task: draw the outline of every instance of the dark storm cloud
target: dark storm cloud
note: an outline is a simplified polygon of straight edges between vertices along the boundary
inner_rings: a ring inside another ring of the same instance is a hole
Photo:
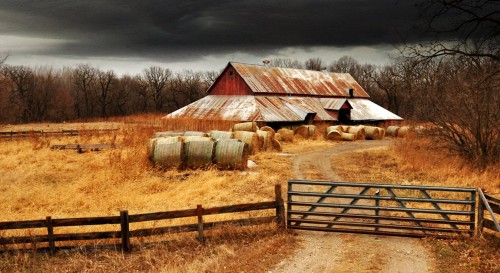
[[[256,0],[240,1],[91,1],[8,1],[0,0],[0,35],[14,35],[58,39],[66,41],[60,45],[45,52],[48,55],[105,56],[121,56],[136,57],[159,56],[171,59],[196,58],[197,53],[221,53],[229,51],[266,52],[289,46],[303,47],[314,46],[346,46],[387,44],[396,44],[404,39],[417,13],[411,0],[400,1],[346,0],[311,1],[260,1]]]

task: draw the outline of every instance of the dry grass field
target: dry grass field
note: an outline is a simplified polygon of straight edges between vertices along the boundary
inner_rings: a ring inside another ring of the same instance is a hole
[[[76,137],[33,137],[25,139],[0,141],[0,221],[44,219],[46,215],[55,218],[104,216],[117,216],[120,210],[128,210],[130,214],[194,208],[199,204],[208,207],[272,200],[274,196],[274,184],[280,184],[286,189],[286,183],[292,176],[292,157],[270,152],[259,153],[249,158],[257,163],[257,167],[245,171],[191,170],[156,170],[147,159],[146,143],[161,122],[158,117],[139,117],[127,120],[112,120],[119,130],[115,132],[89,132]],[[0,272],[133,272],[265,272],[290,254],[301,244],[295,236],[278,230],[274,224],[254,227],[234,228],[208,232],[206,244],[199,244],[194,233],[164,236],[146,241],[132,239],[133,252],[127,255],[115,250],[103,250],[93,251],[84,249],[59,252],[55,255],[28,252],[3,254],[0,264]],[[333,164],[338,174],[346,180],[474,187],[481,187],[497,197],[500,193],[500,177],[495,166],[482,172],[475,171],[456,158],[428,149],[432,144],[426,139],[410,138],[396,142],[392,149],[366,151],[337,158]],[[493,269],[488,259],[499,259],[498,255],[484,256],[488,249],[498,249],[498,245],[490,245],[483,241],[435,241],[434,251],[439,255],[443,270],[466,269],[473,273],[475,268]],[[80,154],[73,150],[50,150],[50,144],[84,144],[113,143],[116,148]],[[321,149],[334,143],[324,141],[303,140],[293,144],[284,144],[283,149],[287,154]],[[236,215],[216,215],[209,219],[225,220]],[[260,216],[263,212],[248,212],[241,216]],[[168,224],[180,224],[190,220],[169,221]],[[460,263],[453,263],[452,258],[460,257]],[[158,122],[140,123],[154,118]],[[60,227],[60,231],[77,231]],[[2,236],[13,235],[3,231]],[[459,266],[447,268],[446,264]],[[143,226],[132,225],[131,229]],[[77,232],[88,231],[80,228]],[[99,125],[85,124],[90,127]],[[53,128],[58,125],[47,125]]]
[[[112,133],[89,133],[74,137],[34,137],[26,139],[0,141],[0,193],[0,201],[3,205],[0,209],[0,221],[10,221],[44,219],[46,215],[55,218],[107,216],[119,215],[120,210],[128,210],[131,214],[195,208],[197,204],[209,207],[274,200],[274,185],[278,183],[285,185],[287,180],[291,178],[290,158],[271,153],[261,153],[251,157],[259,166],[247,171],[189,170],[184,171],[155,169],[148,160],[146,142],[157,128],[122,123],[119,131]],[[77,272],[124,272],[135,271],[176,272],[263,272],[279,261],[291,251],[296,243],[294,236],[278,231],[274,224],[255,227],[230,229],[225,231],[212,231],[207,233],[208,241],[204,246],[195,240],[197,234],[191,233],[155,238],[153,242],[164,241],[160,244],[131,240],[135,251],[130,255],[124,255],[117,251],[60,252],[52,258],[43,254],[23,253],[4,256],[0,265],[0,272],[29,272],[38,271]],[[116,148],[94,152],[78,153],[74,150],[50,150],[50,144],[82,144],[113,143]],[[240,216],[228,214],[207,217],[207,221],[260,215],[267,212],[247,212]],[[56,228],[55,232],[73,232],[96,231],[96,227],[76,229]],[[196,219],[169,221],[166,225],[193,223]],[[150,227],[131,224],[131,228]],[[23,235],[4,232],[4,236]]]

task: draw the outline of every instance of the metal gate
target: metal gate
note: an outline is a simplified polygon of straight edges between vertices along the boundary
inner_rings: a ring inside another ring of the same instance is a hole
[[[444,237],[473,236],[475,225],[475,211],[476,189],[472,188],[402,185],[316,181],[290,180],[288,184],[287,227],[291,229],[372,234],[417,237]]]

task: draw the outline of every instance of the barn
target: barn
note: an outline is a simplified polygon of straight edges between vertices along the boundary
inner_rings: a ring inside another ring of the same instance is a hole
[[[207,96],[169,114],[165,118],[184,118],[210,120],[253,121],[274,127],[297,124],[311,124],[321,122],[336,124],[355,124],[360,123],[382,125],[387,125],[402,122],[402,118],[369,100],[369,96],[349,73],[333,73],[290,68],[272,67],[265,65],[258,65],[229,62],[221,74],[207,91]]]

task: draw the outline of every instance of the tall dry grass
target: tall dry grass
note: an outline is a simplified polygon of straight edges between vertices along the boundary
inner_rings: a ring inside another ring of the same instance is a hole
[[[148,160],[146,142],[158,128],[141,124],[123,123],[118,131],[101,133],[91,132],[74,137],[34,137],[23,139],[0,141],[0,189],[1,193],[0,221],[12,221],[42,219],[49,215],[55,218],[88,217],[118,215],[120,210],[128,210],[130,214],[194,208],[199,204],[208,207],[273,200],[275,183],[285,185],[287,180],[291,178],[290,159],[266,152],[251,157],[259,166],[246,172],[209,170],[164,171],[155,169]],[[133,254],[126,255],[113,251],[93,251],[61,252],[53,257],[38,253],[18,253],[4,255],[0,267],[0,272],[21,272],[44,271],[79,272],[147,271],[158,272],[232,272],[236,271],[263,272],[289,253],[296,243],[294,237],[278,231],[273,225],[245,228],[232,228],[223,233],[209,232],[207,245],[202,245],[197,242],[193,233],[149,240],[132,242],[136,247]],[[80,154],[73,150],[50,150],[50,144],[77,144],[113,143],[117,148]],[[206,221],[214,221],[245,217],[272,215],[273,210],[266,212],[253,212],[206,217]],[[78,228],[56,228],[55,233],[100,231],[101,227],[82,227]],[[196,222],[196,218],[162,222],[165,226]],[[133,224],[132,229],[152,227],[153,223]],[[1,236],[28,235],[25,233],[11,233],[4,231]],[[256,257],[267,257],[268,262],[262,262]],[[163,243],[150,245],[158,240]],[[44,230],[30,232],[36,234]]]

